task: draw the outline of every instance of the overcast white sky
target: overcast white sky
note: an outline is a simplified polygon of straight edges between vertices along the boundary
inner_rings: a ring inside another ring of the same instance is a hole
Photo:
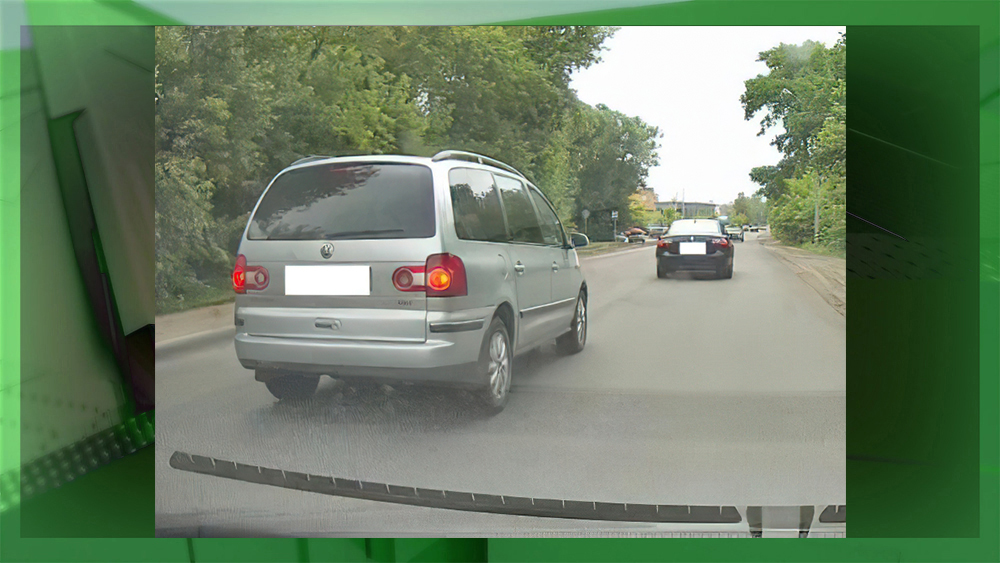
[[[749,195],[759,187],[748,178],[752,167],[778,163],[780,153],[769,144],[778,129],[757,138],[761,114],[746,122],[739,99],[744,90],[744,81],[767,72],[766,64],[756,61],[759,53],[781,43],[798,44],[810,39],[831,46],[845,27],[623,27],[606,43],[601,62],[574,75],[571,84],[582,101],[592,105],[602,103],[615,110],[638,117],[661,129],[660,165],[650,170],[648,185],[656,190],[659,201],[685,197],[689,201],[713,201],[718,204],[730,202],[742,191]]]

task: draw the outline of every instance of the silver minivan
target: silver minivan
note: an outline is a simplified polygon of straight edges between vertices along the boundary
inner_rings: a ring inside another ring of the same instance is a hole
[[[321,376],[392,382],[434,383],[473,388],[492,412],[499,412],[508,401],[514,356],[554,340],[564,353],[578,353],[586,344],[588,291],[575,248],[588,243],[584,235],[567,236],[549,200],[516,169],[488,157],[460,151],[444,151],[430,158],[386,155],[305,158],[279,173],[261,195],[241,239],[233,275],[237,359],[279,399],[311,396]]]

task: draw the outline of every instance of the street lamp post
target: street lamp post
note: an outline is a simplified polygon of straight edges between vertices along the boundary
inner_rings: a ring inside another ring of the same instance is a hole
[[[814,231],[813,242],[818,244],[819,205],[820,193],[820,188],[822,181],[822,177],[819,175],[815,175],[813,181],[815,185],[814,204]],[[788,94],[797,102],[802,103],[797,96],[787,88],[782,88],[782,94]]]
[[[815,208],[814,223],[814,236],[813,240],[814,244],[818,242],[818,234],[819,212],[819,200],[820,192],[821,178],[817,176],[816,183],[816,187],[814,201]]]

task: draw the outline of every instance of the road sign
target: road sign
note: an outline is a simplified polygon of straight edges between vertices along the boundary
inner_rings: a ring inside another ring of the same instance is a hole
[[[584,209],[581,213],[582,218],[586,220],[589,217],[590,213],[588,209]]]
[[[616,211],[612,211],[611,214],[611,218],[613,219],[617,219],[618,217],[618,212]]]

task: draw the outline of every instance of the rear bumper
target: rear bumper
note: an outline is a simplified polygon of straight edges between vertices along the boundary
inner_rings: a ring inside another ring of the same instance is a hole
[[[243,367],[262,371],[289,371],[329,375],[337,377],[400,381],[481,384],[473,368],[478,361],[483,338],[489,321],[489,309],[457,313],[428,312],[427,339],[422,342],[265,336],[248,334],[243,327],[237,327],[235,342],[236,355]]]
[[[725,267],[732,263],[733,256],[718,252],[711,255],[679,255],[667,253],[663,253],[657,257],[658,264],[668,271],[716,271]]]

